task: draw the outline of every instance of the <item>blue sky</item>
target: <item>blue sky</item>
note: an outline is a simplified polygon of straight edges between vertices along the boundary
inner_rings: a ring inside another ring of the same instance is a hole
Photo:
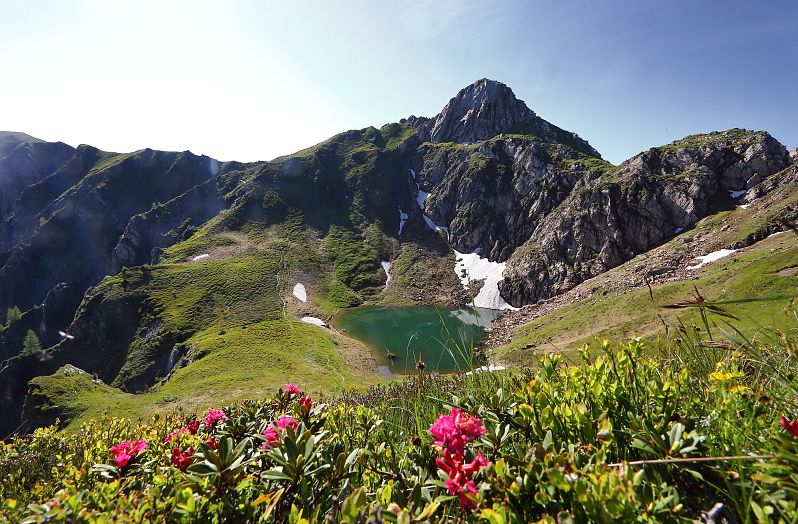
[[[22,131],[49,140],[92,144],[107,150],[126,151],[147,147],[203,153],[225,160],[265,160],[307,147],[343,130],[393,122],[411,114],[433,116],[461,88],[482,76],[502,81],[542,117],[589,140],[608,160],[617,163],[644,149],[693,133],[733,127],[768,130],[788,147],[798,146],[798,3],[791,0],[751,1],[612,1],[608,0],[512,1],[441,0],[306,2],[118,0],[0,1],[0,129]]]

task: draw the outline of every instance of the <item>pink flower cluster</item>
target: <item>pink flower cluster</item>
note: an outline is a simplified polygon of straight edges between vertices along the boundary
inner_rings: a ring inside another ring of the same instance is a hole
[[[181,450],[179,440],[182,435],[195,435],[199,432],[200,421],[193,418],[184,426],[167,434],[164,440],[165,445],[171,442],[176,441],[171,453],[170,460],[174,466],[183,471],[190,465],[195,449],[193,445]],[[115,464],[120,470],[124,468],[139,454],[147,447],[147,442],[142,439],[132,441],[124,441],[110,448],[109,452],[114,458]],[[224,411],[217,409],[209,409],[204,416],[204,422],[207,429],[211,428],[218,422],[228,418]],[[209,437],[205,442],[211,449],[218,450],[218,443],[213,437]]]
[[[109,453],[114,456],[114,461],[118,469],[121,469],[128,465],[131,459],[147,448],[146,440],[140,439],[132,442],[128,441],[124,441],[110,448]]]
[[[290,416],[286,415],[281,415],[275,423],[271,424],[263,431],[263,435],[266,441],[260,449],[267,449],[273,447],[274,443],[280,440],[280,434],[285,431],[285,428],[289,427],[294,431],[298,426],[297,420]]]
[[[283,391],[288,394],[293,395],[300,396],[301,394],[301,389],[296,385],[291,383],[287,383],[283,388]]]
[[[461,508],[471,510],[476,507],[476,501],[474,496],[477,492],[476,485],[472,479],[474,474],[488,465],[488,461],[478,452],[473,461],[469,463],[465,462],[465,445],[487,432],[481,420],[472,414],[466,413],[452,406],[449,416],[441,414],[429,430],[434,438],[433,445],[438,448],[442,456],[436,459],[436,465],[449,477],[445,484],[451,495],[458,495]]]
[[[462,455],[449,453],[445,448],[442,452],[442,457],[436,458],[436,463],[440,469],[446,473],[449,477],[445,484],[451,495],[459,495],[460,508],[472,510],[476,505],[473,495],[478,492],[472,478],[473,474],[479,471],[490,463],[486,460],[479,451],[473,461],[469,463],[464,462]]]
[[[487,432],[481,420],[475,416],[461,411],[460,409],[452,407],[449,415],[443,415],[441,414],[429,430],[435,439],[433,445],[451,452],[463,455],[465,444],[477,438]]]
[[[798,419],[792,420],[794,421],[789,421],[786,417],[782,416],[780,422],[783,428],[795,437],[798,437]]]
[[[172,453],[170,459],[172,464],[183,472],[190,465],[194,451],[193,446],[189,446],[185,451],[181,451],[178,447],[173,448]]]
[[[175,431],[171,432],[166,436],[164,440],[164,444],[170,443],[173,439],[177,438],[181,435],[195,435],[199,428],[199,420],[193,420],[186,425],[187,426],[182,427]]]
[[[204,417],[204,421],[205,427],[209,429],[215,425],[219,421],[225,420],[228,418],[224,411],[217,409],[211,409],[206,412]]]

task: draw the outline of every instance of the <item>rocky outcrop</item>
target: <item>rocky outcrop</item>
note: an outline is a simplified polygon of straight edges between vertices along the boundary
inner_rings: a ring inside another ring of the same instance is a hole
[[[515,252],[509,260],[501,294],[514,305],[527,304],[562,293],[583,281],[620,264],[674,236],[679,229],[689,227],[712,212],[733,206],[733,195],[740,194],[788,165],[789,158],[785,147],[766,133],[731,130],[727,132],[692,137],[640,154],[625,162],[611,176],[599,178],[582,188],[578,188],[553,212],[540,222],[527,243]]]
[[[153,263],[153,252],[188,238],[197,228],[218,214],[224,207],[224,203],[217,193],[216,178],[212,178],[192,188],[185,193],[144,213],[133,216],[129,221],[111,254],[110,274],[115,274],[125,267]]]
[[[22,433],[31,428],[48,426],[60,421],[61,427],[72,415],[61,404],[74,399],[80,392],[95,389],[99,390],[110,389],[88,373],[74,366],[68,364],[57,370],[53,375],[36,379],[30,383],[26,394],[21,417],[24,422],[20,429]]]
[[[158,202],[167,202],[216,177],[219,172],[219,164],[215,160],[186,153],[168,153],[146,150],[126,155],[96,155],[84,149],[74,162],[70,161],[53,175],[75,177],[74,169],[82,168],[80,181],[52,200],[38,212],[34,211],[24,218],[19,209],[13,219],[13,224],[31,222],[38,224],[31,233],[9,251],[0,268],[0,310],[16,305],[25,310],[37,306],[55,285],[61,281],[82,292],[125,262],[119,257],[112,264],[113,252],[132,217],[157,207]],[[169,225],[193,220],[191,216],[170,216]],[[186,205],[185,212],[192,214],[196,212],[196,206]],[[169,238],[158,240],[158,245],[168,245]],[[86,164],[88,158],[96,160],[99,164]],[[182,211],[179,206],[164,212]],[[207,199],[198,198],[199,205],[206,203]],[[211,212],[220,209],[217,205],[209,208]],[[203,219],[208,214],[200,214],[195,220]],[[197,194],[206,195],[206,191],[200,189]]]
[[[24,135],[0,133],[0,252],[8,251],[18,242],[32,233],[39,224],[37,218],[36,201],[27,197],[32,188],[47,186],[47,180],[61,169],[75,153],[74,149],[64,143],[49,143],[40,141]],[[49,203],[49,199],[44,202]]]
[[[504,133],[519,133],[535,135],[543,141],[553,143],[566,143],[578,150],[590,155],[600,157],[597,151],[577,135],[559,128],[537,116],[524,102],[518,99],[510,88],[503,83],[484,78],[463,89],[451,99],[439,114],[431,118],[410,116],[407,120],[416,129],[421,140],[435,143],[450,142],[469,144],[483,141]]]
[[[611,165],[594,158],[595,165],[591,168],[580,162],[584,156],[565,146],[545,143],[533,137],[505,137],[483,142],[472,146],[423,144],[418,151],[418,158],[414,164],[420,189],[431,194],[424,203],[425,213],[436,223],[448,227],[450,244],[460,252],[470,252],[478,248],[492,260],[503,261],[528,240],[541,220],[561,203],[578,184],[583,184],[600,175],[602,169],[613,169]]]
[[[54,143],[43,142],[23,134],[0,132],[0,190],[0,219],[4,219],[13,213],[16,208],[14,204],[24,189],[39,182],[46,177],[54,172],[74,155],[74,148],[60,142]]]

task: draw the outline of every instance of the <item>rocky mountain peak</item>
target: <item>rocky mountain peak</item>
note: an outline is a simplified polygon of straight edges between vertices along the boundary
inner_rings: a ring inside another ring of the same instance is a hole
[[[483,78],[462,89],[446,105],[439,114],[431,118],[410,116],[407,120],[417,131],[420,139],[427,142],[440,143],[444,142],[473,143],[483,141],[504,133],[518,133],[536,136],[546,142],[564,144],[590,155],[600,157],[599,153],[576,134],[563,130],[539,117],[521,100],[517,98],[511,88],[498,81]]]
[[[533,121],[537,115],[528,108],[524,102],[518,99],[509,87],[500,82],[483,78],[460,90],[446,105],[439,114],[432,118],[420,118],[410,117],[409,122],[418,129],[423,140],[437,143],[448,142],[470,143],[485,140],[504,132],[508,132],[520,124]]]

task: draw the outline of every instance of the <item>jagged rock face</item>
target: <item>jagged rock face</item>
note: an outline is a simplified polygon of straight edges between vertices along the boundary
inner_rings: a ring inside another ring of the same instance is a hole
[[[423,140],[437,143],[448,142],[471,143],[484,140],[513,129],[516,125],[532,121],[537,116],[523,102],[517,99],[512,91],[504,84],[486,79],[481,79],[462,90],[452,98],[437,116],[431,119],[417,119],[412,122],[417,128]]]
[[[789,159],[786,148],[766,133],[748,133],[741,136],[737,130],[712,136],[704,143],[654,149],[636,156],[626,162],[607,180],[600,178],[575,192],[539,224],[527,243],[515,252],[509,261],[502,286],[502,295],[514,305],[527,304],[562,293],[579,283],[620,264],[674,236],[677,228],[689,227],[712,212],[733,206],[729,191],[750,188],[788,165]]]
[[[483,255],[495,261],[504,261],[531,236],[540,221],[566,198],[577,184],[597,175],[574,164],[575,169],[566,169],[561,162],[578,157],[570,148],[540,142],[529,138],[500,138],[469,147],[424,145],[419,148],[418,159],[414,165],[421,189],[431,193],[425,204],[425,212],[437,224],[448,225],[450,243],[459,252],[469,252],[479,247]]]
[[[518,99],[510,88],[501,82],[485,79],[481,79],[460,91],[455,97],[451,99],[439,114],[432,118],[410,116],[407,121],[417,129],[419,137],[422,141],[437,143],[450,142],[469,144],[486,140],[503,133],[529,133],[534,134],[546,142],[557,143],[573,142],[577,149],[594,156],[601,156],[589,144],[574,133],[568,132],[556,127],[537,116],[524,102]]]
[[[194,229],[217,215],[226,206],[217,193],[216,177],[202,183],[163,205],[132,217],[129,221],[111,254],[111,264],[110,273],[115,274],[125,267],[153,263],[152,256],[153,250],[169,246],[190,236]]]
[[[217,176],[226,168],[214,160],[189,153],[174,153],[146,150],[124,155],[103,152],[86,145],[74,149],[62,144],[48,144],[23,135],[0,133],[0,183],[8,215],[0,217],[0,312],[14,305],[30,313],[19,327],[33,329],[46,346],[59,342],[57,331],[67,329],[87,288],[126,266],[148,263],[154,247],[166,247],[180,240],[182,234],[214,217],[226,205],[217,195]],[[0,334],[0,356],[9,357],[20,351],[19,334],[16,329]],[[11,140],[23,140],[10,145]]]
[[[789,153],[790,158],[791,162],[798,162],[798,147],[797,147],[790,150]]]
[[[0,132],[0,252],[6,251],[30,233],[37,226],[37,221],[33,219],[36,213],[30,213],[30,209],[37,203],[28,197],[28,193],[47,186],[52,183],[50,179],[54,173],[74,155],[75,150],[64,143],[28,142],[18,142],[16,138],[6,137],[5,142]]]
[[[0,217],[5,217],[14,211],[14,203],[24,189],[39,182],[57,169],[74,154],[74,148],[62,143],[51,143],[39,141],[25,141],[25,138],[0,133],[0,189]]]
[[[84,290],[110,272],[112,265],[112,253],[132,216],[146,211],[158,202],[167,202],[217,175],[209,166],[211,159],[185,154],[144,151],[122,159],[117,163],[99,171],[86,173],[80,182],[48,205],[40,214],[32,215],[38,224],[33,235],[13,248],[0,271],[0,311],[15,304],[26,310],[41,302],[51,288],[61,281]]]

